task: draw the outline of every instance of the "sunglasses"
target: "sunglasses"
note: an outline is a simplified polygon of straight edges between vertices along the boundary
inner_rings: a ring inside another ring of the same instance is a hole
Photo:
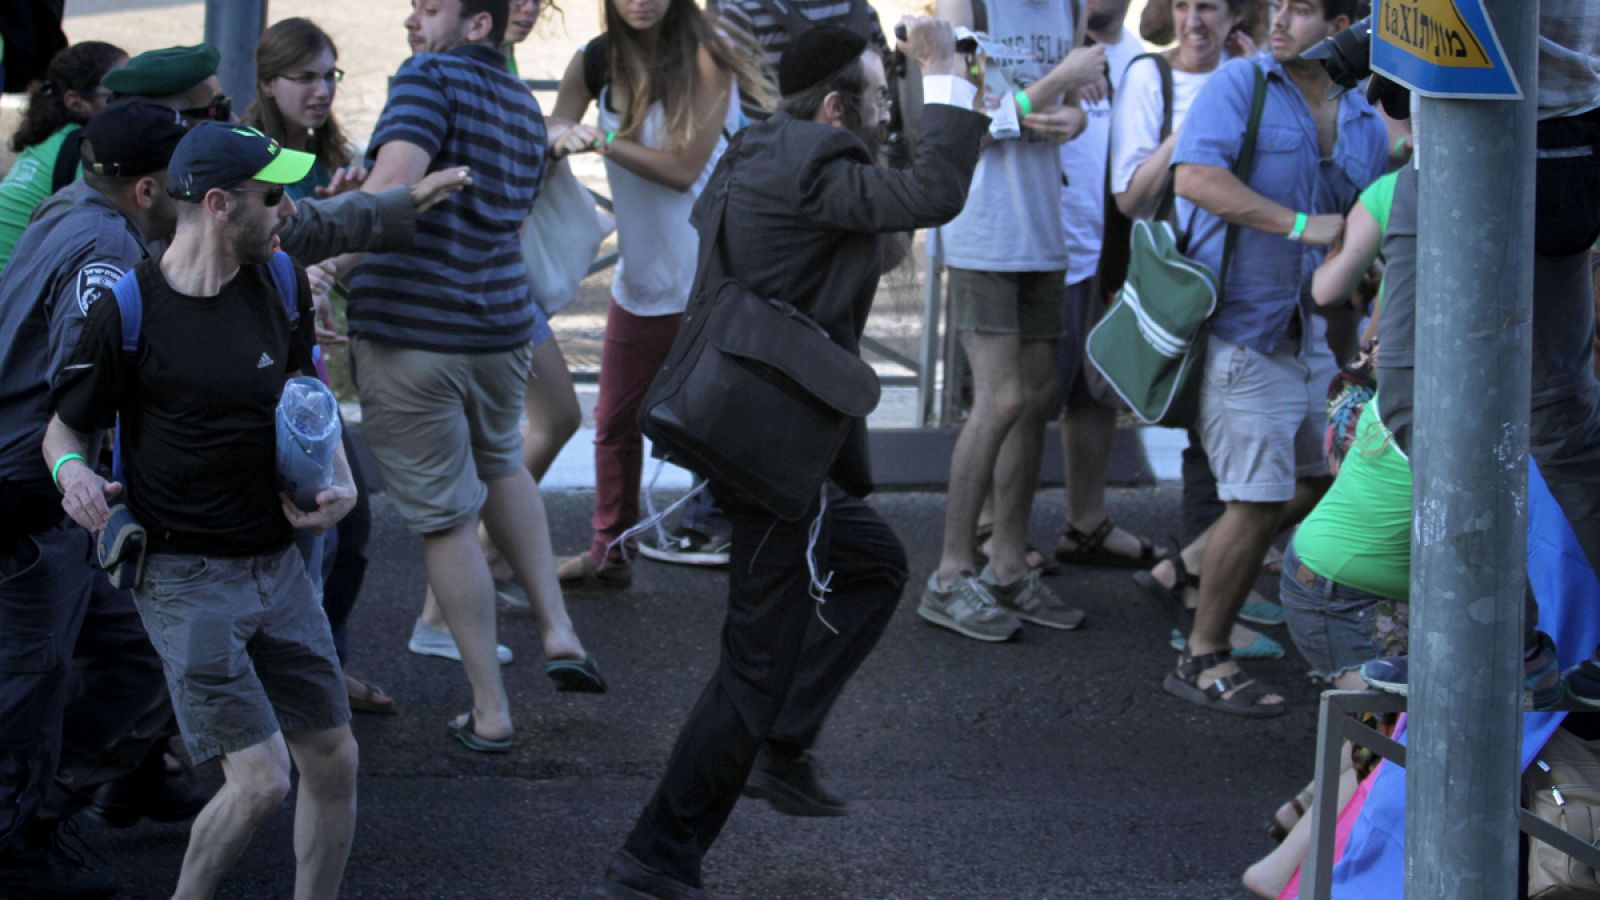
[[[218,95],[206,106],[181,109],[178,113],[186,119],[212,120],[223,122],[231,121],[232,112],[231,101],[226,95]]]
[[[324,81],[332,85],[340,84],[345,76],[343,69],[335,68],[323,73],[308,71],[293,75],[281,74],[276,77],[303,87],[308,87],[320,81]]]
[[[286,185],[274,185],[273,187],[264,189],[238,188],[230,188],[226,190],[231,193],[253,193],[262,195],[263,207],[272,208],[278,206],[286,194]]]

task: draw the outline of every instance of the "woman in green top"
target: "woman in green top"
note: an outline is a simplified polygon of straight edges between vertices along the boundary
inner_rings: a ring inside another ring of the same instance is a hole
[[[312,196],[324,196],[359,187],[367,171],[353,162],[353,153],[331,109],[343,71],[337,67],[337,49],[328,34],[308,19],[296,17],[276,22],[264,32],[256,50],[257,96],[244,113],[243,123],[257,128],[286,147],[316,155],[316,161],[306,178],[287,189],[290,197],[296,201]]]
[[[30,94],[23,122],[11,139],[11,149],[19,155],[0,185],[0,270],[4,267],[36,208],[53,192],[76,178],[78,168],[75,147],[62,154],[66,139],[108,103],[111,93],[99,84],[106,73],[128,62],[127,53],[112,44],[87,40],[64,49],[51,60],[44,79]]]

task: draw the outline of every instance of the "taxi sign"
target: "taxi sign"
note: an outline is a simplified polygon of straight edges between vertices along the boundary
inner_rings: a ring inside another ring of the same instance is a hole
[[[1523,94],[1484,9],[1482,0],[1377,0],[1372,17],[1371,69],[1427,97],[1465,99],[1520,99]]]

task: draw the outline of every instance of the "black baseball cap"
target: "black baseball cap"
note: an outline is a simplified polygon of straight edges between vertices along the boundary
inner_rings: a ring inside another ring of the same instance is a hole
[[[187,132],[185,121],[177,112],[167,106],[143,99],[126,99],[112,103],[94,116],[80,132],[78,139],[88,144],[89,151],[84,160],[84,169],[99,175],[117,177],[141,176],[167,169],[177,147]]]
[[[168,168],[171,184],[170,194],[177,199],[198,202],[212,189],[231,187],[253,179],[272,184],[296,184],[308,174],[315,162],[315,155],[286,148],[257,129],[246,126],[219,122],[202,122],[189,130],[175,150]]]

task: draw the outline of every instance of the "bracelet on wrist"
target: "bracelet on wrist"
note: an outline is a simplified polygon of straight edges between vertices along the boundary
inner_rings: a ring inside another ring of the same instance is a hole
[[[1288,240],[1299,242],[1303,236],[1309,220],[1308,214],[1301,212],[1297,212],[1292,230],[1287,234]]]
[[[1031,101],[1026,92],[1020,90],[1014,93],[1014,98],[1018,108],[1022,116],[1030,115],[1033,111]]]
[[[53,467],[51,473],[52,481],[59,492],[61,489],[58,478],[59,472],[63,465],[72,460],[88,463],[81,454],[75,453],[67,453],[58,458]]]

